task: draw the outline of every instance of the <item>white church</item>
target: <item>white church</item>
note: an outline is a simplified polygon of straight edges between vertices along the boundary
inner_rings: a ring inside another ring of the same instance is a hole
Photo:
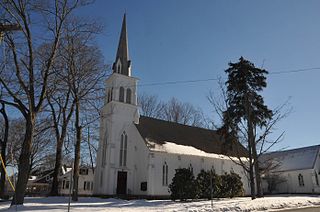
[[[245,193],[248,194],[250,189],[246,174],[241,167],[230,160],[229,156],[234,156],[236,152],[230,152],[228,156],[223,152],[223,142],[216,132],[211,130],[184,125],[143,116],[139,116],[139,110],[137,102],[137,87],[138,79],[132,76],[131,64],[128,51],[128,41],[126,25],[126,16],[124,15],[118,48],[115,61],[113,65],[113,73],[106,81],[106,97],[105,104],[101,111],[100,134],[100,139],[94,178],[94,195],[103,195],[107,196],[122,195],[131,195],[151,197],[167,197],[170,195],[168,186],[171,182],[177,168],[192,168],[195,178],[201,169],[208,170],[213,170],[218,174],[228,173],[232,171],[240,175],[244,186]],[[235,148],[245,156],[244,147],[239,144]]]

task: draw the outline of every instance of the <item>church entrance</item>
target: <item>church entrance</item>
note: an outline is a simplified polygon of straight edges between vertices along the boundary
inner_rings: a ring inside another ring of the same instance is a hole
[[[127,192],[127,172],[119,171],[118,170],[117,181],[117,195],[125,195]]]

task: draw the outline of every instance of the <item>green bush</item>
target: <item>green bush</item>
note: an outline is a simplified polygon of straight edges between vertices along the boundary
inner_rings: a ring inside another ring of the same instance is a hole
[[[171,193],[171,199],[174,200],[179,199],[182,201],[184,201],[188,199],[193,199],[197,198],[197,187],[195,179],[193,173],[190,169],[185,168],[175,169],[176,172],[171,184],[169,186],[169,190]]]
[[[204,198],[211,199],[211,197],[215,198],[219,197],[221,188],[221,177],[211,171],[209,171],[201,170],[197,177],[197,184],[199,193],[198,195],[200,198]],[[212,183],[209,181],[212,180]],[[211,188],[212,190],[212,195],[211,192]]]
[[[221,188],[221,192],[220,196],[223,197],[228,197],[232,198],[236,196],[243,196],[244,193],[243,184],[239,175],[233,172],[232,172],[229,174],[225,173],[224,175],[221,175],[221,180],[222,184]]]
[[[169,191],[171,194],[171,199],[176,200],[178,199],[182,201],[189,199],[204,198],[211,199],[211,185],[212,187],[212,198],[224,197],[228,197],[243,196],[244,193],[243,184],[239,175],[233,172],[229,173],[231,174],[226,173],[220,176],[210,171],[201,170],[197,177],[196,181],[192,170],[185,168],[175,169],[176,172],[171,184],[169,186]],[[212,185],[210,181],[210,180],[212,180]]]

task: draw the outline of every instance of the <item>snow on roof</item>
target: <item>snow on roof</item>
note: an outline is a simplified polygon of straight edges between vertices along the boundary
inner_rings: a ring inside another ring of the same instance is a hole
[[[159,144],[146,139],[147,145],[151,151],[158,152],[162,152],[174,154],[186,155],[190,155],[204,157],[210,158],[225,159],[230,159],[229,157],[221,154],[209,153],[203,151],[191,146],[181,145],[172,142],[166,141],[165,140],[164,144]],[[237,158],[232,158],[235,159]]]
[[[273,152],[265,154],[261,158],[262,163],[267,161],[268,162],[272,162],[273,164],[277,164],[277,167],[273,170],[278,172],[287,171],[299,170],[308,169],[312,169],[314,166],[315,161],[317,157],[320,147],[320,145],[315,145],[317,146],[313,146],[295,149],[290,150]]]
[[[181,124],[148,117],[144,116],[140,116],[139,123],[135,125],[138,131],[141,136],[147,144],[147,140],[151,141],[159,145],[163,145],[167,141],[178,145],[194,147],[194,148],[205,152],[210,153],[221,155],[234,156],[239,156],[237,155],[246,156],[248,151],[238,142],[234,142],[230,145],[224,145],[226,144],[222,136],[217,133],[216,131],[202,128],[185,125]]]

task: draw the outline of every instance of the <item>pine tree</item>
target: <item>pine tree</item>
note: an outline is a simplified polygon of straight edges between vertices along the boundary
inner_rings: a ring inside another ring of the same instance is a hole
[[[229,68],[225,71],[228,75],[228,78],[226,82],[227,90],[227,108],[223,115],[224,122],[222,127],[226,137],[231,138],[237,138],[240,128],[245,124],[246,129],[247,145],[249,161],[249,168],[251,195],[253,200],[255,197],[255,179],[256,177],[257,189],[257,193],[258,197],[262,196],[261,181],[259,170],[259,166],[257,158],[257,149],[255,139],[255,133],[257,128],[265,126],[272,117],[273,113],[265,104],[263,98],[259,93],[267,86],[265,75],[269,73],[266,70],[255,67],[253,63],[241,57],[237,63],[229,63]]]

